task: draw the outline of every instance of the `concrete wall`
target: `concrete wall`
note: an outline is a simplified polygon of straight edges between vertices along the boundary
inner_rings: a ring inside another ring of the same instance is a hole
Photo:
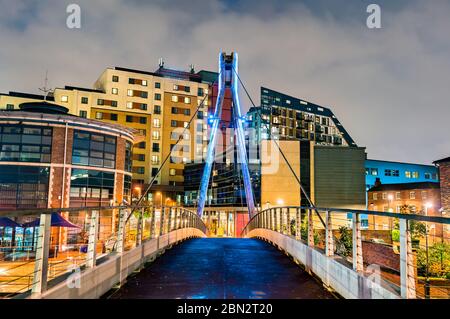
[[[195,237],[205,237],[205,234],[196,228],[189,228],[176,230],[157,238],[146,241],[140,246],[125,252],[122,255],[118,254],[110,256],[108,260],[93,268],[87,269],[81,272],[79,288],[70,288],[67,280],[64,281],[40,295],[33,295],[29,298],[42,299],[94,299],[99,298],[120,282],[123,282],[133,272],[141,267],[144,263],[153,259],[164,249],[185,239]]]
[[[266,229],[256,229],[249,232],[248,237],[256,237],[265,239],[287,252],[314,274],[321,279],[324,284],[332,289],[345,298],[350,299],[395,299],[400,298],[396,293],[390,290],[382,284],[380,285],[375,284],[367,277],[342,264],[336,259],[332,257],[327,257],[321,252],[291,237]]]

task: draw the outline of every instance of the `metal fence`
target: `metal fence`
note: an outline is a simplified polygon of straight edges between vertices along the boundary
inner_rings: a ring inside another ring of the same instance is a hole
[[[113,254],[120,254],[135,247],[140,246],[143,242],[181,228],[196,228],[206,234],[206,226],[196,213],[182,207],[166,206],[142,206],[138,207],[120,206],[113,207],[99,207],[31,210],[0,212],[0,217],[7,217],[15,223],[16,227],[0,227],[0,298],[14,297],[24,293],[41,293],[68,277],[105,261]]]
[[[243,235],[247,236],[253,229],[268,229],[294,238],[332,258],[338,259],[343,264],[362,274],[380,280],[384,286],[402,298],[437,298],[446,299],[450,298],[450,218],[412,214],[406,214],[372,211],[329,208],[290,207],[273,207],[260,212],[252,218],[243,230]],[[368,221],[362,227],[361,218],[363,214],[368,216]]]

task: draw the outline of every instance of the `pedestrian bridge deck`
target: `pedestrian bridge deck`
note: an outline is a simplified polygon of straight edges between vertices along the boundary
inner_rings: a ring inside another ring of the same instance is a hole
[[[266,242],[255,239],[221,238],[196,238],[184,242],[166,251],[166,253],[136,275],[128,278],[127,283],[118,290],[108,294],[108,298],[211,298],[217,299],[240,298],[244,299],[251,298],[335,298],[323,286],[298,266],[287,256]]]

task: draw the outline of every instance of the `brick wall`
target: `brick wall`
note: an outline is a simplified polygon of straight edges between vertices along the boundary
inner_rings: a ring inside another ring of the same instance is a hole
[[[444,209],[447,213],[450,213],[450,162],[447,162],[439,164],[440,178],[441,200],[441,204]]]
[[[400,263],[400,258],[398,254],[394,253],[392,246],[363,241],[362,243],[363,255],[363,259],[365,264],[376,264],[382,267],[388,268],[394,270],[399,271]]]

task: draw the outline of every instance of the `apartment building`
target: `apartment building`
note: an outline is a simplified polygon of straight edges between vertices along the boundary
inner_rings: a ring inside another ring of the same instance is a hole
[[[202,83],[201,77],[193,72],[179,71],[165,68],[162,63],[156,71],[150,72],[119,67],[106,68],[91,88],[67,86],[55,89],[49,96],[12,92],[8,94],[0,94],[0,109],[16,110],[21,103],[47,100],[68,108],[70,114],[111,123],[116,123],[138,130],[145,139],[134,146],[133,157],[133,195],[137,198],[145,189],[155,175],[155,184],[147,198],[158,204],[169,204],[182,201],[184,179],[183,175],[184,164],[193,160],[195,156],[203,156],[206,130],[205,120],[209,103],[208,98],[209,83]],[[171,158],[157,175],[159,168],[183,132],[185,132],[175,152],[177,156]],[[184,130],[204,99],[202,107],[187,130]]]

